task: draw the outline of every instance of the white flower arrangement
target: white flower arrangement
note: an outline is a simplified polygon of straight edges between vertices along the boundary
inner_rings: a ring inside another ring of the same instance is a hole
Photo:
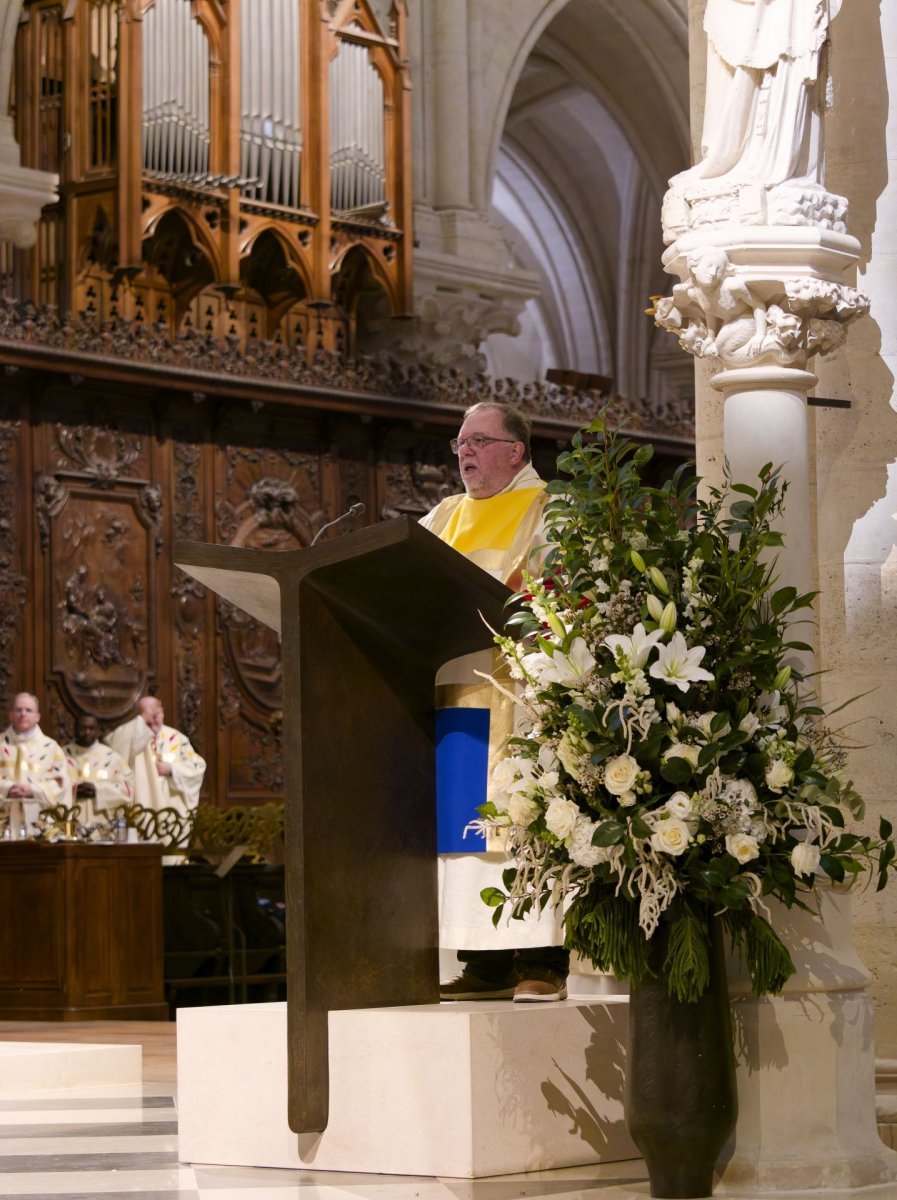
[[[482,808],[482,825],[506,828],[514,864],[505,873],[505,888],[482,893],[498,920],[507,905],[515,917],[551,902],[566,906],[567,943],[601,968],[637,981],[648,973],[647,943],[662,921],[670,924],[668,987],[681,999],[694,999],[707,987],[710,916],[719,916],[745,959],[757,994],[779,990],[795,968],[767,919],[766,897],[804,905],[820,873],[839,883],[874,867],[881,888],[896,855],[889,824],[882,821],[877,839],[846,832],[846,818],[862,816],[862,801],[841,773],[845,752],[802,687],[796,658],[809,648],[793,637],[794,621],[814,598],[777,585],[766,551],[782,542],[772,527],[786,486],[766,467],[756,488],[740,484],[697,501],[695,480],[681,471],[661,489],[644,486],[639,473],[651,450],[613,437],[599,418],[557,462],[566,479],[548,486],[557,498],[547,508],[550,548],[543,580],[530,579],[516,622],[520,637],[496,637],[517,686],[524,724],[492,778],[500,798]]]

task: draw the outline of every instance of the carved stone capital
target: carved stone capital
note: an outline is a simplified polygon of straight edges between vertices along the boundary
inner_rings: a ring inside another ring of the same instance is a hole
[[[771,366],[805,369],[809,358],[816,353],[826,353],[842,343],[848,323],[869,311],[868,296],[842,282],[843,273],[858,260],[858,243],[846,234],[812,228],[752,227],[717,230],[693,230],[678,240],[664,255],[665,270],[679,277],[670,296],[655,299],[655,323],[677,336],[680,346],[697,357],[716,359],[728,369]]]

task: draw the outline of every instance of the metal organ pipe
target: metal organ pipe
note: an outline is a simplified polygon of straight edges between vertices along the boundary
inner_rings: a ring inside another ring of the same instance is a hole
[[[330,124],[331,208],[339,213],[386,205],[386,178],[383,82],[365,47],[344,39],[330,66]]]
[[[302,144],[299,65],[300,45],[300,0],[245,0],[241,7],[241,113],[240,136],[244,195],[261,201],[294,208],[299,206],[299,186]]]
[[[192,16],[190,0],[157,0],[145,14],[143,24],[143,162],[146,170],[188,183],[208,179],[210,138],[209,58],[206,36],[201,26]]]

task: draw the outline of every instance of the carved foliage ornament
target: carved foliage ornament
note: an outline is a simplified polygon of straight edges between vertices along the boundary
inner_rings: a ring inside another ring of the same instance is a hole
[[[51,308],[39,308],[32,303],[0,299],[0,345],[7,343],[11,349],[33,351],[36,360],[45,361],[45,348],[65,349],[70,354],[100,355],[138,365],[144,364],[202,371],[205,390],[213,390],[216,374],[231,384],[233,375],[258,382],[275,381],[317,389],[328,388],[370,393],[375,403],[377,397],[399,397],[462,410],[477,402],[500,399],[513,404],[529,415],[578,427],[593,418],[600,404],[599,395],[549,383],[522,384],[512,380],[495,380],[484,374],[469,375],[450,366],[423,366],[413,361],[400,363],[387,354],[374,359],[347,359],[333,352],[319,351],[309,360],[305,346],[253,340],[251,356],[232,340],[219,339],[191,329],[173,339],[166,326],[118,317],[103,321],[87,316],[62,318]],[[693,427],[693,409],[686,401],[676,414],[655,413],[650,404],[642,399],[622,397],[614,400],[620,426],[660,435],[687,436]]]
[[[736,368],[757,365],[774,365],[803,368],[811,354],[828,352],[843,342],[846,325],[869,310],[869,299],[864,293],[841,284],[807,277],[774,282],[753,280],[731,262],[724,249],[708,245],[688,254],[686,278],[674,286],[671,297],[656,298],[653,313],[657,325],[676,335],[682,348],[698,357],[718,358],[726,368]]]

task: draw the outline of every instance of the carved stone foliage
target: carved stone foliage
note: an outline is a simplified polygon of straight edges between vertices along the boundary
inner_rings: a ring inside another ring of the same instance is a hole
[[[671,296],[655,299],[654,317],[658,325],[675,334],[682,348],[698,357],[718,358],[727,369],[766,365],[805,368],[808,357],[818,352],[826,353],[842,343],[848,323],[867,312],[870,304],[867,295],[840,283],[799,274],[799,265],[789,273],[781,270],[779,278],[748,261],[736,265],[721,245],[699,245],[677,260],[682,281],[674,286]],[[795,258],[801,257],[797,246]]]
[[[15,517],[20,484],[16,452],[21,430],[21,422],[17,420],[0,420],[0,570],[4,583],[0,591],[0,695],[9,697],[17,665],[17,651],[21,636],[23,612],[27,591],[26,579],[19,569],[19,558],[17,554]]]

